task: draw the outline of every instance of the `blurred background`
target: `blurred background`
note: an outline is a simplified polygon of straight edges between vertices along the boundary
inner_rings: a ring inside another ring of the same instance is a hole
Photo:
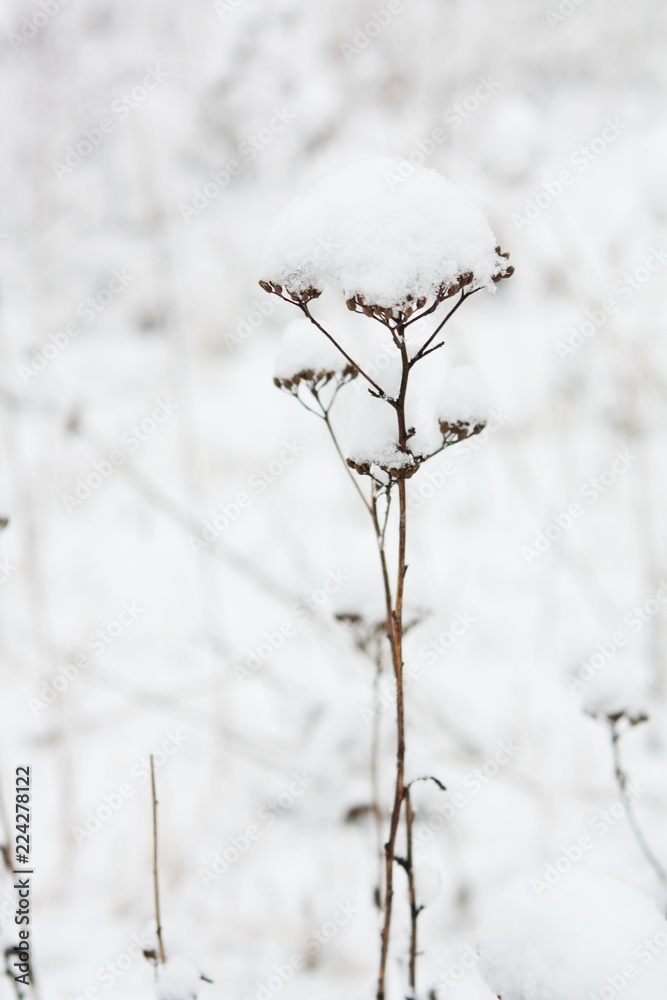
[[[10,807],[15,767],[29,763],[33,771],[34,960],[43,999],[151,996],[153,970],[138,954],[137,940],[150,943],[152,904],[148,754],[157,754],[165,948],[190,959],[214,981],[202,997],[371,996],[377,954],[376,839],[372,809],[372,746],[377,739],[382,806],[390,802],[393,709],[386,675],[373,714],[375,666],[335,615],[368,609],[380,586],[363,512],[319,425],[272,386],[274,357],[291,309],[258,289],[258,257],[269,226],[287,201],[315,178],[354,156],[392,154],[439,170],[479,202],[517,269],[511,281],[465,305],[448,328],[447,362],[475,364],[497,400],[495,423],[474,451],[450,449],[425,492],[413,480],[409,600],[430,612],[409,635],[408,660],[422,669],[408,691],[409,774],[435,773],[449,786],[447,796],[425,785],[415,794],[420,861],[441,893],[422,915],[422,989],[464,1000],[491,998],[473,965],[455,984],[449,973],[473,942],[486,903],[509,876],[539,874],[618,802],[607,729],[583,712],[590,699],[646,709],[652,718],[623,741],[628,774],[641,782],[636,810],[647,837],[667,865],[665,419],[667,360],[664,333],[667,250],[666,7],[656,0],[470,1],[229,0],[213,3],[6,0],[1,12],[0,424],[0,566],[0,778]],[[623,818],[596,834],[586,862],[666,901]],[[399,876],[392,990],[402,989],[406,928]],[[13,935],[11,881],[3,875],[0,910],[4,945]],[[297,954],[306,965],[285,984],[278,973]],[[0,997],[15,995],[3,976]]]

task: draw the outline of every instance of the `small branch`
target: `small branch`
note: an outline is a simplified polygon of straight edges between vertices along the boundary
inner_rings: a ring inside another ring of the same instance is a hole
[[[350,364],[354,366],[379,395],[383,400],[388,398],[385,392],[350,356],[340,345],[335,339],[315,318],[310,312],[306,303],[297,303],[311,323],[317,327],[329,340],[345,358]]]
[[[431,335],[425,342],[414,357],[409,361],[409,366],[412,367],[428,353],[428,349],[430,345],[464,301],[481,289],[478,288],[468,292],[462,290],[461,295],[458,301],[446,315]]]
[[[446,785],[436,777],[431,775],[426,775],[424,776],[420,776],[413,779],[405,786],[409,790],[415,783],[422,782],[433,782],[442,791],[447,791]]]
[[[322,407],[323,413],[322,417],[326,426],[337,453],[340,458],[353,485],[367,510],[372,514],[371,507],[357,479],[348,466],[330,420],[329,414],[330,406],[326,411]]]
[[[377,884],[374,896],[374,901],[378,910],[382,911],[383,883],[383,816],[381,802],[379,767],[380,738],[381,730],[381,712],[377,710],[379,701],[379,687],[383,672],[382,648],[379,635],[376,639],[374,654],[375,668],[373,684],[373,703],[374,711],[371,740],[371,782],[372,806],[375,825],[376,845],[378,868]]]
[[[441,340],[441,342],[431,347],[424,351],[420,355],[420,359],[424,358],[430,354],[445,346],[445,342]]]
[[[667,888],[667,872],[651,848],[640,826],[635,813],[632,799],[628,791],[628,777],[622,765],[620,750],[620,741],[624,731],[618,725],[627,717],[623,715],[620,719],[608,720],[610,727],[614,772],[622,802],[625,808],[629,824],[639,847],[646,860],[653,870],[664,888]],[[647,720],[645,716],[630,721],[631,727]]]
[[[404,328],[408,327],[419,320],[423,319],[435,312],[441,303],[441,299],[436,298],[432,305],[420,313],[414,315],[404,323]]]
[[[413,824],[414,816],[410,794],[410,784],[404,790],[405,806],[406,838],[406,857],[403,864],[408,880],[408,892],[410,912],[410,928],[409,978],[410,994],[412,998],[416,998],[417,994],[416,979],[418,919],[422,909],[417,900],[414,875],[413,852]]]
[[[155,777],[154,758],[151,753],[150,760],[152,807],[153,837],[153,882],[155,915],[159,962],[165,965],[166,957],[163,941],[160,908],[158,866],[158,846],[157,803]]]

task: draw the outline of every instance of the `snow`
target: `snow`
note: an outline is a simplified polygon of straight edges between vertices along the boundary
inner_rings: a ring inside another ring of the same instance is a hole
[[[288,324],[284,332],[276,359],[275,368],[275,378],[282,383],[291,383],[306,375],[311,379],[317,380],[346,372],[351,373],[351,366],[340,350],[333,345],[331,341],[306,318],[294,320]]]
[[[440,421],[453,424],[460,423],[474,424],[486,422],[491,408],[489,393],[476,369],[470,365],[461,365],[450,370],[447,374],[443,385],[441,397],[437,404],[437,415]]]
[[[418,905],[426,907],[435,902],[441,893],[442,885],[442,876],[440,871],[433,865],[426,862],[414,864],[414,872],[415,892]]]
[[[296,308],[258,288],[258,258],[269,228],[289,199],[354,156],[393,154],[434,169],[473,195],[517,267],[517,277],[467,301],[446,326],[446,345],[417,366],[409,417],[420,454],[442,443],[434,412],[450,368],[473,364],[500,404],[488,430],[439,454],[409,480],[407,601],[428,611],[405,639],[410,774],[436,773],[452,792],[415,786],[417,855],[442,871],[443,891],[420,918],[420,992],[470,948],[489,899],[511,875],[553,859],[617,799],[607,727],[586,717],[567,680],[586,661],[603,685],[617,667],[651,718],[620,746],[629,778],[644,790],[635,814],[655,852],[667,845],[665,591],[667,451],[664,265],[634,290],[624,281],[666,240],[665,2],[610,0],[545,5],[576,10],[552,29],[541,3],[412,3],[346,64],[339,42],[353,39],[370,6],[329,0],[231,0],[222,19],[212,3],[6,0],[0,7],[6,52],[0,62],[2,158],[0,393],[0,513],[11,520],[0,536],[0,785],[11,814],[14,766],[34,766],[35,962],[42,1000],[83,997],[96,986],[104,1000],[141,1000],[154,995],[153,970],[134,945],[152,919],[150,797],[140,762],[175,732],[188,739],[158,770],[162,909],[168,953],[188,956],[216,982],[199,995],[250,1000],[309,933],[330,921],[338,899],[352,899],[360,911],[280,993],[280,1000],[372,996],[379,930],[372,899],[377,857],[371,818],[346,824],[348,808],[369,802],[370,729],[360,712],[373,704],[374,666],[333,616],[338,607],[379,619],[383,597],[367,514],[318,422],[273,385],[275,349]],[[313,302],[313,311],[389,393],[396,390],[395,368],[386,328],[350,311],[337,286]],[[170,77],[60,182],[50,164],[108,115],[111,101],[138,85],[158,55]],[[37,717],[28,704],[117,613],[122,602],[136,600],[146,611]],[[61,502],[163,397],[179,408],[70,514]],[[16,370],[47,346],[117,267],[135,276],[129,286],[26,384]],[[590,862],[654,896],[661,890],[622,817],[596,846]],[[391,444],[394,426],[365,429],[368,413],[348,399],[373,401],[359,377],[340,392],[333,416],[347,455]],[[572,154],[617,113],[629,127],[557,197],[547,194]],[[378,694],[383,806],[390,805],[395,698],[387,669]],[[405,880],[399,871],[387,1000],[405,996]],[[254,823],[262,836],[207,889],[196,872]],[[528,565],[520,550],[576,500],[585,514]],[[580,488],[627,447],[639,460],[589,507]],[[70,831],[129,781],[133,795],[79,846]],[[245,683],[238,682],[233,667],[287,624],[296,630]],[[609,297],[618,307],[564,362],[556,351]],[[238,150],[284,105],[295,117],[251,158]],[[522,749],[515,762],[479,785],[475,774],[510,735]],[[442,994],[446,1000],[490,1000],[476,968]],[[2,943],[15,939],[13,880],[0,876]],[[60,11],[17,53],[6,36],[58,6]],[[224,526],[206,550],[193,552],[188,536],[215,518]],[[315,783],[289,807],[274,806],[304,768]],[[411,329],[413,351],[457,297]],[[210,177],[232,158],[242,168],[222,191]],[[120,956],[123,974],[106,990],[96,975]],[[476,107],[477,78],[491,74],[501,85]],[[316,605],[330,570],[349,579]],[[204,204],[186,224],[178,205]],[[464,111],[453,127],[442,115],[456,104]],[[8,978],[1,976],[0,1000],[15,997]],[[428,146],[435,127],[447,132],[446,141]],[[618,632],[623,645],[600,656]]]
[[[470,287],[494,288],[493,278],[506,267],[506,261],[496,253],[497,241],[483,213],[462,190],[434,170],[423,167],[411,168],[406,178],[393,183],[407,165],[397,159],[382,157],[351,163],[322,180],[310,192],[292,201],[269,232],[261,261],[261,278],[296,293],[335,287],[348,299],[358,297],[362,302],[386,308],[401,308],[411,299],[427,299],[455,286],[463,276],[474,275]]]
[[[201,985],[200,975],[192,964],[180,956],[175,956],[168,959],[166,963],[158,968],[157,1000],[197,1000],[199,989]]]
[[[595,874],[581,863],[552,887],[537,889],[530,879],[517,880],[507,885],[490,905],[479,933],[480,970],[489,987],[504,1000],[588,1000],[622,993],[629,1000],[654,1000],[667,990],[667,923],[657,910],[654,902],[636,889],[611,876]]]

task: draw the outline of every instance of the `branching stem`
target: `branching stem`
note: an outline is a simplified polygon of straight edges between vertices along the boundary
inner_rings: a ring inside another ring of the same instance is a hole
[[[347,464],[330,419],[331,402],[325,407],[321,401],[317,387],[312,391],[336,451],[371,517],[380,561],[386,612],[386,629],[395,681],[396,703],[396,754],[394,795],[387,838],[384,847],[384,895],[381,901],[383,915],[376,1000],[385,1000],[386,976],[390,943],[394,888],[394,869],[397,862],[407,871],[411,922],[411,936],[409,970],[411,996],[415,996],[417,954],[417,919],[421,908],[417,902],[414,880],[412,846],[413,813],[409,790],[405,782],[405,714],[403,677],[404,593],[406,572],[407,512],[406,478],[399,475],[385,483],[372,477],[371,499],[367,498]],[[333,344],[347,361],[371,386],[370,392],[390,405],[396,414],[398,450],[405,455],[410,455],[409,444],[415,430],[407,424],[406,407],[410,372],[418,361],[442,345],[430,346],[444,326],[473,291],[462,291],[461,297],[411,359],[405,337],[407,325],[433,312],[439,302],[408,322],[401,317],[392,324],[385,323],[400,354],[401,374],[399,391],[395,397],[390,397],[348,354],[328,331],[311,314],[306,301],[290,298],[276,291],[285,301],[298,306],[315,327]],[[393,590],[386,546],[390,508],[394,489],[398,496],[398,534],[395,567],[395,582]],[[397,858],[397,841],[403,808],[405,810],[406,858]],[[381,495],[386,497],[386,507],[381,516],[378,506]],[[375,801],[376,823],[381,817],[380,803]],[[377,775],[373,775],[374,788],[377,792]],[[419,779],[432,780],[444,787],[436,778]]]

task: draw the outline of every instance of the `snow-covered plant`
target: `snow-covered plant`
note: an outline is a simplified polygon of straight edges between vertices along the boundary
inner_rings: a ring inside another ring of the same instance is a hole
[[[493,993],[503,1000],[608,1000],[620,995],[627,1000],[654,1000],[667,994],[667,923],[652,901],[637,890],[610,876],[597,875],[581,863],[554,885],[546,886],[535,880],[523,879],[508,884],[490,905],[479,933],[480,971]]]
[[[400,162],[382,158],[352,164],[325,179],[311,193],[294,201],[280,216],[269,235],[262,260],[261,288],[299,309],[303,319],[287,328],[274,382],[322,420],[369,515],[377,546],[385,608],[385,631],[389,645],[396,690],[396,767],[394,796],[385,845],[383,912],[377,998],[384,999],[392,915],[395,863],[407,871],[411,916],[410,992],[416,995],[417,919],[422,906],[417,900],[411,856],[412,809],[405,765],[403,657],[408,510],[406,484],[428,460],[446,448],[481,432],[487,420],[484,401],[471,369],[455,370],[430,402],[416,371],[443,346],[442,331],[463,303],[480,289],[494,290],[497,283],[514,272],[482,213],[461,190],[431,169],[413,169],[402,183],[389,183],[390,178],[403,175]],[[369,349],[362,330],[350,337],[347,323],[338,323],[333,333],[323,312],[314,315],[313,304],[324,295],[333,311],[342,298],[351,312],[367,318],[384,329]],[[363,404],[350,382],[363,383],[368,392],[357,421],[363,433],[344,448],[331,417],[342,400],[348,413]],[[405,857],[396,853],[401,825],[405,828]],[[371,359],[383,357],[382,373]]]

